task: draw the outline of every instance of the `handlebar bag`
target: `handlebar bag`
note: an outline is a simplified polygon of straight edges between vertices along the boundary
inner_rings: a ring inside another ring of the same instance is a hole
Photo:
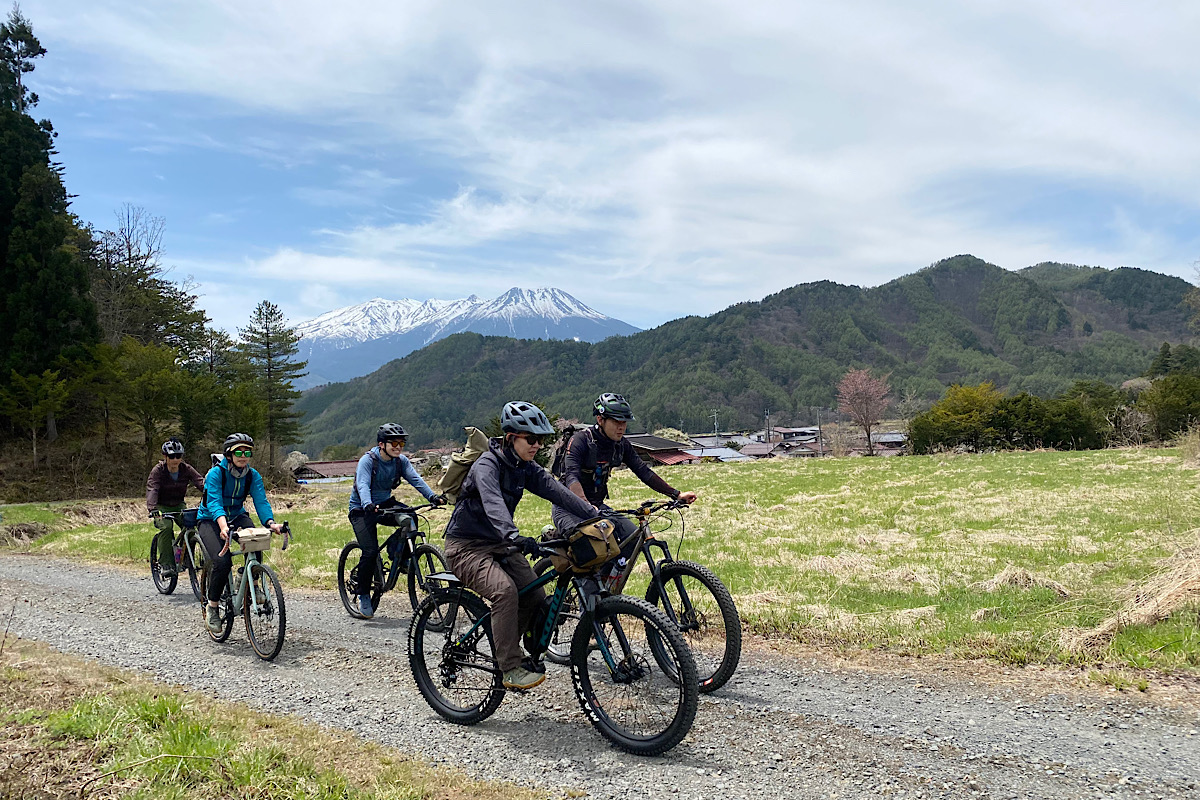
[[[599,517],[581,523],[565,537],[569,546],[560,554],[550,555],[551,561],[558,573],[571,572],[578,574],[589,574],[597,567],[617,557],[620,553],[620,548],[617,542],[613,523],[605,518]]]
[[[182,511],[181,516],[182,525],[186,528],[193,528],[197,526],[198,518],[198,508],[187,508]]]
[[[243,552],[258,552],[270,550],[271,545],[271,531],[266,528],[249,528],[235,532],[234,537],[239,543]]]

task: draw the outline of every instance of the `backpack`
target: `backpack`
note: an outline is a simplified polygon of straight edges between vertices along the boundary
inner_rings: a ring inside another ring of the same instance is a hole
[[[438,492],[445,496],[449,504],[455,504],[463,483],[472,465],[482,454],[488,450],[488,438],[485,433],[476,428],[470,426],[463,428],[468,436],[463,450],[450,456],[451,463],[438,481],[437,488]]]
[[[585,430],[587,426],[570,424],[563,429],[554,447],[550,471],[552,475],[561,481],[565,476],[565,460],[571,440],[577,431]]]

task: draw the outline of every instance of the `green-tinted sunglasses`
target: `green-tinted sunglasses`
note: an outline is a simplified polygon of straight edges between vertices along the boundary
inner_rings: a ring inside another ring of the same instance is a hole
[[[231,455],[238,457],[251,457],[253,454],[253,450],[248,448],[239,448],[231,451]]]

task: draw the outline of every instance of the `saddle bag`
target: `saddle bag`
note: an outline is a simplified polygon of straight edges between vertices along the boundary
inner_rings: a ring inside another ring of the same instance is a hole
[[[569,571],[578,574],[589,574],[601,565],[620,555],[620,548],[616,540],[614,524],[601,516],[584,522],[568,533],[565,539],[569,546],[557,554],[551,556],[551,561],[556,570],[561,574]]]

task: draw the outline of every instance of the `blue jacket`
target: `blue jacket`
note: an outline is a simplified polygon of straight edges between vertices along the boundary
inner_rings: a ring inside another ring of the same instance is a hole
[[[214,521],[221,516],[225,516],[230,522],[245,513],[244,502],[248,495],[253,501],[254,507],[261,524],[265,526],[269,522],[273,521],[273,511],[266,497],[265,488],[261,475],[251,467],[245,476],[237,478],[228,473],[231,463],[229,459],[224,459],[210,469],[205,478],[206,502],[198,508],[198,520]]]
[[[518,530],[513,520],[513,514],[526,489],[584,520],[597,515],[597,510],[588,502],[575,495],[536,462],[525,462],[504,446],[500,437],[489,441],[489,450],[476,460],[465,478],[445,533],[446,537],[500,542],[518,536]]]
[[[377,445],[361,457],[356,468],[355,478],[349,502],[349,511],[360,510],[369,503],[379,503],[391,497],[392,490],[399,486],[401,479],[405,480],[428,500],[436,494],[422,479],[405,455],[401,455],[388,461],[379,456],[379,449]]]

